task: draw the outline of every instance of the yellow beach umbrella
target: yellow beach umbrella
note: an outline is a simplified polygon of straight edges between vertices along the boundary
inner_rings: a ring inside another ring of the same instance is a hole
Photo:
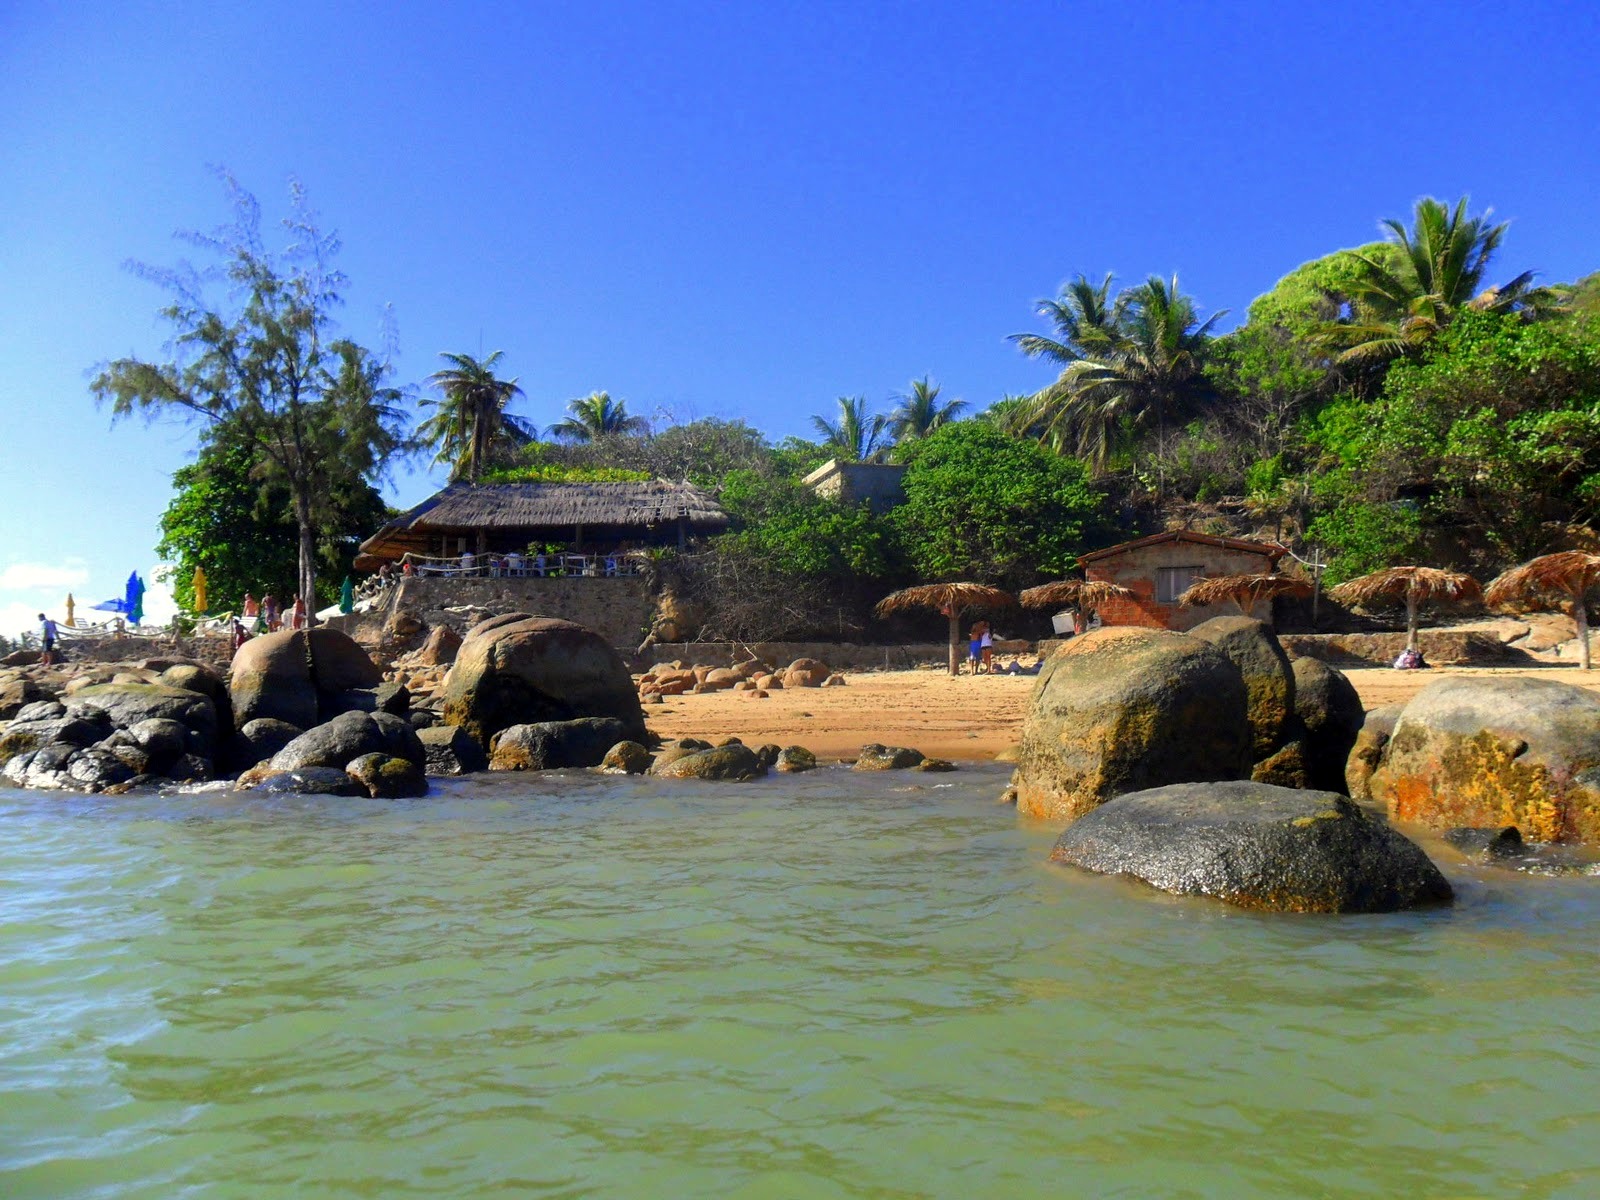
[[[194,573],[192,582],[194,595],[194,611],[198,614],[207,611],[207,580],[203,568],[197,565]]]
[[[66,620],[66,625],[71,628],[74,625],[75,615],[75,601],[72,594],[68,593],[65,604]]]

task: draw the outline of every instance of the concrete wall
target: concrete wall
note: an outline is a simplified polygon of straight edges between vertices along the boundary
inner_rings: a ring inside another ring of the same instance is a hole
[[[679,661],[687,665],[732,665],[754,656],[776,667],[784,667],[798,658],[814,658],[839,671],[855,671],[911,668],[921,666],[946,666],[948,655],[948,643],[880,645],[828,642],[766,642],[744,643],[716,642],[677,642],[653,644],[643,657],[633,661],[636,669],[645,669],[658,663]],[[1034,644],[1024,639],[996,641],[996,654],[1028,653]],[[965,661],[967,647],[963,642],[959,649],[960,661]]]
[[[847,463],[832,460],[805,478],[820,496],[851,504],[866,502],[874,512],[883,512],[905,500],[903,478],[906,468],[902,465]]]
[[[1240,610],[1232,601],[1207,607],[1185,608],[1173,603],[1161,603],[1157,598],[1157,570],[1162,568],[1199,567],[1206,576],[1262,573],[1270,570],[1271,559],[1261,554],[1179,541],[1164,542],[1100,559],[1086,565],[1086,578],[1120,584],[1134,592],[1131,598],[1108,601],[1098,609],[1103,625],[1135,625],[1184,631],[1216,616],[1237,614]],[[1270,620],[1270,615],[1262,605],[1255,615]]]
[[[492,614],[517,611],[574,621],[596,631],[615,647],[630,651],[642,641],[653,611],[653,602],[642,576],[611,577],[505,578],[404,578],[393,590],[387,611],[410,611],[431,626],[448,624],[463,632],[468,628],[468,612],[449,612],[450,608],[486,610]]]

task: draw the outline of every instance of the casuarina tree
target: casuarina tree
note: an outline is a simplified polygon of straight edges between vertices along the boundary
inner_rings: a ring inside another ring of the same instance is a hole
[[[291,213],[283,222],[285,245],[270,250],[263,237],[259,204],[231,176],[223,175],[235,218],[216,233],[180,235],[216,260],[203,270],[184,262],[168,270],[135,264],[133,269],[172,295],[160,314],[173,330],[162,362],[127,356],[101,365],[90,387],[99,401],[111,405],[113,416],[171,417],[201,422],[201,444],[247,446],[259,464],[259,484],[286,488],[298,535],[298,587],[310,604],[316,593],[317,532],[330,498],[381,475],[391,455],[405,446],[401,391],[389,385],[389,364],[352,340],[338,335],[332,316],[347,280],[332,264],[339,248],[337,236],[321,231],[298,183],[291,185]]]

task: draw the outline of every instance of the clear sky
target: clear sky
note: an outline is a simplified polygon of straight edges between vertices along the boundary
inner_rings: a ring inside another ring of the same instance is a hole
[[[1600,269],[1594,222],[1600,189],[1600,9],[1591,4],[739,4],[86,3],[0,0],[0,629],[13,630],[41,608],[117,595],[130,569],[149,569],[172,474],[194,451],[192,429],[109,423],[86,389],[95,363],[161,350],[160,293],[122,268],[128,258],[170,264],[183,252],[172,232],[218,225],[229,215],[208,164],[226,165],[280,217],[289,175],[301,177],[325,226],[341,232],[350,286],[343,329],[376,346],[383,306],[393,305],[401,382],[422,381],[443,351],[505,351],[504,367],[526,387],[523,415],[549,425],[568,400],[602,387],[640,413],[744,418],[775,437],[801,432],[846,393],[883,405],[923,373],[977,406],[1048,382],[1050,369],[1019,356],[1004,335],[1038,327],[1031,306],[1076,272],[1175,273],[1208,311],[1243,308],[1299,262],[1374,238],[1380,217],[1405,216],[1418,195],[1470,196],[1513,222],[1496,277],[1535,267],[1550,282]],[[409,505],[443,482],[420,467],[397,472],[385,495]]]

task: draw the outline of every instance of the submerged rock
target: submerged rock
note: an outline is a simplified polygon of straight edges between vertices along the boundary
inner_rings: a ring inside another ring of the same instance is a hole
[[[863,746],[852,768],[859,771],[903,770],[916,767],[923,763],[925,757],[922,752],[913,748],[890,747],[874,743]]]
[[[483,749],[459,726],[439,725],[419,730],[417,736],[425,754],[424,769],[426,774],[436,776],[456,776],[487,770],[488,761]]]
[[[634,740],[628,737],[631,726],[622,720],[609,717],[593,717],[574,720],[544,722],[511,726],[496,734],[491,745],[488,769],[495,771],[542,770],[565,768],[587,768],[601,765],[609,749],[620,742]]]
[[[813,770],[818,766],[815,754],[803,746],[791,745],[781,749],[774,762],[774,769],[783,773],[799,773]]]
[[[1289,789],[1245,781],[1177,784],[1116,797],[1082,817],[1061,834],[1051,860],[1102,873],[1129,875],[1169,893],[1212,896],[1243,907],[1286,912],[1381,912],[1450,901],[1454,895],[1448,882],[1421,848],[1338,793]]]
[[[393,799],[426,796],[429,787],[422,772],[413,762],[377,753],[362,756],[346,765],[346,773],[363,786],[370,797]]]
[[[742,781],[757,778],[766,774],[766,770],[759,762],[754,752],[739,743],[691,752],[668,761],[663,767],[658,759],[649,774],[667,778],[713,781]]]

